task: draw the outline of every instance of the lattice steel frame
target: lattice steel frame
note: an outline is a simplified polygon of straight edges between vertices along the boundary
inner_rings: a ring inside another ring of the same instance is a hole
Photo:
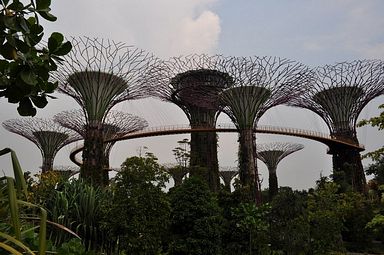
[[[255,145],[256,147],[256,138],[252,128],[257,127],[257,122],[266,111],[274,106],[287,103],[293,98],[297,97],[307,89],[309,79],[307,67],[295,61],[274,57],[233,57],[225,67],[225,71],[233,78],[233,83],[231,87],[221,93],[220,99],[224,107],[223,110],[233,122],[239,130],[239,173],[240,181],[243,186],[249,186],[256,203],[261,203],[260,181],[258,176]]]
[[[157,96],[163,100],[177,104],[183,110],[190,122],[192,128],[206,127],[215,128],[217,117],[221,110],[218,98],[218,94],[223,90],[231,86],[232,80],[228,73],[223,72],[224,67],[227,63],[227,59],[222,56],[218,55],[211,56],[203,54],[199,55],[196,54],[183,57],[174,57],[166,61],[159,62],[153,69],[149,71],[146,79],[148,83],[157,85]],[[218,163],[217,156],[217,137],[216,133],[201,132],[203,133],[192,133],[190,142],[191,150],[190,166],[191,166],[190,174],[203,177],[207,182],[212,191],[218,191],[219,185]]]
[[[185,177],[189,172],[189,168],[187,167],[183,167],[182,165],[171,163],[167,163],[169,164],[163,164],[164,167],[166,172],[171,176],[174,181],[174,187],[180,186],[182,184],[184,176]]]
[[[291,143],[285,142],[274,142],[276,143],[257,144],[257,158],[264,162],[268,169],[269,175],[269,198],[272,199],[278,192],[278,181],[276,172],[278,164],[280,163],[280,161],[289,155],[304,148],[302,144]]]
[[[225,188],[228,192],[231,192],[231,182],[235,176],[240,172],[236,170],[230,170],[234,168],[232,167],[220,167],[219,176],[223,179]]]
[[[52,74],[52,78],[59,82],[58,90],[61,92],[70,96],[82,107],[88,124],[87,134],[84,138],[83,165],[80,176],[85,178],[97,185],[102,181],[103,165],[102,158],[102,128],[104,119],[112,107],[118,103],[127,100],[142,98],[148,96],[152,90],[142,79],[143,75],[157,59],[142,50],[121,43],[108,40],[96,39],[86,37],[72,38],[72,51],[64,57],[63,64],[58,66],[58,70]]]
[[[308,109],[316,113],[324,120],[328,127],[332,136],[338,139],[358,144],[356,129],[356,123],[359,115],[364,107],[373,99],[384,94],[384,66],[383,61],[377,60],[357,60],[350,62],[343,62],[332,65],[327,65],[315,68],[312,73],[312,86],[299,97],[289,103],[290,105]],[[344,171],[341,182],[345,181],[352,185],[353,189],[357,191],[363,192],[365,188],[365,176],[359,151],[345,146],[335,146],[330,148],[329,153],[333,155],[334,178]],[[352,171],[346,168],[353,167]],[[347,173],[352,172],[352,176]]]
[[[42,167],[41,165],[42,172],[50,171],[53,167],[54,158],[59,150],[70,143],[80,140],[81,136],[69,129],[62,127],[53,121],[49,119],[27,117],[20,119],[11,119],[3,122],[2,124],[4,128],[11,132],[22,136],[26,138],[35,144],[39,149],[41,153],[42,157]]]
[[[110,109],[116,104],[126,100],[138,99],[148,96],[152,90],[142,79],[143,75],[157,60],[153,55],[132,46],[128,46],[122,43],[109,40],[85,37],[72,38],[72,43],[73,47],[70,53],[64,57],[63,64],[58,66],[58,70],[52,74],[53,79],[59,82],[58,91],[71,96],[81,106],[84,111],[88,121],[102,121]]]
[[[117,139],[126,135],[133,132],[139,131],[147,127],[148,125],[147,121],[141,117],[119,111],[110,111],[105,118],[102,127],[102,131],[103,141]],[[62,126],[69,129],[73,130],[83,137],[87,135],[88,126],[87,121],[82,110],[73,110],[69,111],[64,111],[55,115],[54,120]],[[109,158],[110,152],[115,142],[107,142],[103,143],[104,169],[109,171]],[[106,170],[105,173],[109,173]]]

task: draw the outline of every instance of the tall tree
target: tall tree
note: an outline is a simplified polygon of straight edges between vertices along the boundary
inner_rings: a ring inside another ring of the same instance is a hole
[[[257,149],[257,158],[264,162],[267,166],[269,174],[269,195],[270,201],[277,194],[278,190],[278,181],[276,171],[277,171],[277,167],[281,160],[291,154],[304,148],[304,146],[300,144],[275,142],[277,143],[258,144]]]
[[[274,57],[258,57],[257,56],[247,58],[235,57],[231,59],[230,64],[226,65],[226,72],[233,78],[233,82],[229,88],[220,93],[220,97],[221,103],[224,107],[222,112],[226,113],[235,125],[239,132],[239,175],[242,186],[249,188],[252,195],[257,203],[261,203],[261,196],[260,185],[256,162],[256,138],[253,129],[257,127],[258,121],[267,110],[277,105],[286,103],[291,99],[301,94],[306,88],[305,84],[308,79],[307,68],[303,65],[297,62],[285,59]]]
[[[84,112],[87,128],[84,138],[83,163],[81,170],[80,176],[91,181],[96,185],[102,185],[103,175],[103,125],[106,117],[111,108],[122,101],[136,99],[144,97],[149,94],[150,88],[141,81],[142,74],[148,69],[154,58],[150,54],[146,53],[142,50],[113,41],[82,37],[72,39],[73,48],[69,55],[66,55],[64,64],[60,66],[57,71],[53,73],[53,78],[59,81],[59,85],[58,90],[72,97],[81,107]]]
[[[156,158],[151,154],[147,153],[145,157],[128,157],[121,167],[121,171],[117,174],[114,184],[112,185],[113,193],[109,200],[107,211],[105,228],[110,234],[109,238],[118,241],[119,250],[127,254],[162,254],[163,240],[166,236],[168,227],[170,210],[168,198],[162,190],[165,186],[168,177],[163,168],[157,162]]]
[[[109,157],[111,150],[115,143],[114,139],[120,138],[129,133],[141,130],[148,126],[147,121],[137,116],[122,112],[118,111],[109,111],[104,121],[102,128],[102,136],[104,143],[102,144],[103,148],[103,166],[104,172],[103,181],[104,185],[107,185],[109,180],[108,174],[109,168]],[[54,116],[54,120],[62,126],[69,129],[73,130],[78,133],[81,137],[85,138],[87,133],[88,128],[87,124],[86,119],[82,110],[74,110],[70,111],[66,111],[59,113]],[[113,141],[106,142],[111,139]]]
[[[232,82],[231,78],[227,73],[223,72],[223,67],[226,61],[224,57],[218,55],[210,56],[204,54],[198,55],[195,54],[183,57],[175,57],[159,63],[155,68],[150,71],[147,79],[149,83],[154,84],[159,88],[157,96],[166,101],[170,101],[180,107],[184,112],[188,118],[192,129],[201,130],[200,132],[192,132],[190,142],[191,151],[190,154],[190,175],[200,177],[207,182],[212,191],[217,192],[219,185],[219,170],[217,154],[217,136],[215,132],[206,132],[200,129],[215,129],[217,117],[220,112],[221,106],[219,105],[218,94],[226,88],[228,88]]]
[[[365,106],[373,99],[384,93],[384,66],[382,61],[372,60],[357,60],[350,62],[345,62],[319,67],[313,70],[312,85],[302,95],[291,102],[290,105],[306,108],[316,113],[324,120],[328,127],[332,136],[340,140],[350,143],[359,144],[356,131],[356,123],[359,115]],[[365,191],[366,180],[361,160],[360,151],[354,147],[347,146],[339,144],[330,147],[329,154],[332,154],[333,160],[333,175],[338,178],[338,182],[346,182],[351,185],[353,190],[361,192]]]
[[[32,142],[40,149],[42,156],[43,160],[42,167],[42,173],[53,169],[53,165],[54,159],[58,151],[63,147],[68,144],[81,139],[81,136],[69,129],[62,127],[56,123],[51,120],[46,119],[36,118],[28,117],[30,118],[18,119],[13,119],[3,122],[3,127],[9,131],[17,134],[22,136],[26,138]]]

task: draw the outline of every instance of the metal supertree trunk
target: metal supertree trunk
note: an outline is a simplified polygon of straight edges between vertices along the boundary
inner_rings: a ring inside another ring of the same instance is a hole
[[[166,101],[172,102],[179,106],[186,114],[190,122],[191,128],[215,128],[217,116],[221,109],[218,98],[219,93],[230,86],[232,82],[231,78],[227,73],[223,72],[223,67],[227,60],[221,56],[193,55],[184,57],[172,58],[168,61],[163,61],[150,71],[147,79],[149,83],[158,85],[158,97]],[[199,176],[206,180],[211,190],[215,192],[218,191],[219,185],[218,160],[217,157],[217,135],[213,132],[193,132],[191,135],[190,146],[191,150],[190,155],[190,172],[191,176]]]
[[[260,184],[256,162],[256,139],[253,130],[257,125],[258,121],[265,112],[272,107],[281,104],[287,103],[290,99],[298,96],[306,89],[305,86],[308,79],[307,68],[298,62],[274,57],[252,57],[246,58],[234,57],[226,67],[226,72],[232,77],[234,82],[231,87],[223,91],[220,95],[220,100],[224,107],[223,110],[231,119],[239,131],[239,174],[241,184],[245,187],[249,187],[253,197],[257,203],[261,203],[261,197]]]
[[[281,160],[291,154],[304,148],[304,146],[300,144],[276,142],[277,143],[258,144],[257,149],[257,158],[264,162],[268,168],[269,176],[269,195],[270,201],[278,192],[278,181],[276,171],[277,167]]]
[[[231,182],[235,176],[239,173],[237,170],[230,170],[226,169],[224,170],[220,170],[219,173],[221,178],[223,179],[225,188],[228,192],[231,192]]]
[[[97,184],[101,182],[103,170],[102,153],[102,131],[104,118],[113,106],[122,101],[141,98],[146,96],[152,90],[140,80],[144,72],[153,64],[155,59],[150,55],[141,50],[113,41],[83,37],[72,39],[73,50],[64,57],[63,65],[59,65],[57,71],[51,76],[59,82],[58,90],[63,93],[68,95],[75,99],[82,108],[86,117],[88,127],[84,140],[83,163],[81,171],[81,176]]]
[[[41,165],[42,172],[52,170],[54,159],[58,151],[63,147],[68,144],[81,139],[81,136],[69,129],[62,127],[51,120],[46,119],[36,118],[29,117],[29,118],[18,119],[14,119],[8,120],[3,122],[3,127],[9,131],[15,133],[24,137],[28,139],[36,145],[40,149],[42,156],[42,167]]]
[[[323,67],[319,67],[313,70],[313,77],[312,86],[300,97],[290,103],[290,105],[306,108],[318,114],[326,123],[332,136],[338,139],[358,144],[356,132],[356,121],[363,108],[374,98],[384,94],[384,66],[382,61],[372,60],[355,60],[357,61],[339,63],[334,65],[327,65]],[[329,153],[333,155],[333,173],[335,180],[341,184],[348,183],[355,191],[364,192],[366,180],[359,151],[345,146],[335,146],[330,148]]]
[[[129,133],[141,130],[148,126],[147,121],[140,117],[122,112],[118,111],[109,111],[101,125],[102,140],[103,162],[103,183],[104,185],[108,183],[109,159],[110,152],[115,142],[103,142],[105,141],[119,138]],[[73,110],[71,111],[66,111],[59,113],[54,116],[54,120],[62,126],[75,131],[83,137],[87,137],[89,126],[82,110]]]

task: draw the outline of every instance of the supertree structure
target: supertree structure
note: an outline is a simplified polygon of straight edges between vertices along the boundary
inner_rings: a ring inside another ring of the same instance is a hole
[[[351,143],[358,144],[356,129],[356,121],[363,108],[373,99],[384,94],[384,66],[382,61],[374,60],[355,60],[357,61],[339,63],[316,68],[313,71],[313,77],[312,86],[299,97],[291,102],[290,105],[306,108],[318,114],[326,123],[330,131],[331,136],[337,139]],[[329,152],[333,157],[333,175],[336,181],[340,183],[347,183],[352,186],[353,190],[363,192],[365,188],[366,181],[360,155],[360,151],[355,148],[341,145],[335,145],[329,148]]]
[[[163,165],[164,166],[167,173],[171,176],[174,181],[174,186],[176,187],[182,184],[183,180],[184,177],[188,174],[189,170],[189,168],[184,167],[179,164],[173,164],[172,163]]]
[[[223,72],[223,67],[227,60],[223,57],[218,55],[210,56],[204,54],[200,55],[193,55],[182,57],[175,57],[161,62],[152,69],[146,79],[148,83],[155,84],[158,88],[158,96],[163,100],[172,102],[181,108],[184,112],[189,120],[192,129],[205,128],[215,128],[217,117],[221,109],[218,98],[218,94],[232,84],[232,79],[227,73]],[[218,191],[219,185],[218,160],[217,157],[217,136],[215,132],[192,132],[190,142],[190,176],[199,176],[206,180],[211,190],[215,192]]]
[[[280,163],[280,161],[289,155],[304,148],[304,146],[300,144],[284,142],[274,142],[276,143],[257,144],[257,158],[265,163],[268,169],[269,175],[269,198],[272,199],[278,192],[278,181],[276,172],[278,164]]]
[[[148,126],[147,121],[140,117],[126,113],[118,111],[109,111],[103,121],[100,128],[102,135],[102,141],[113,140],[122,137],[127,134],[133,132],[141,130]],[[86,137],[89,128],[83,110],[72,110],[70,111],[66,111],[59,113],[54,116],[54,120],[62,126],[75,131],[83,137]],[[115,142],[106,142],[102,144],[103,167],[104,171],[103,180],[103,184],[108,184],[109,158],[110,152]]]
[[[54,164],[52,172],[53,171],[58,174],[65,180],[67,180],[72,176],[80,172],[80,168],[75,166],[61,165],[55,165]]]
[[[220,167],[220,169],[219,173],[221,178],[223,179],[225,188],[228,192],[231,192],[231,182],[233,179],[238,173],[238,171],[236,170],[234,170],[230,167]]]
[[[103,137],[102,132],[104,120],[107,114],[113,106],[122,101],[141,98],[146,96],[151,89],[145,84],[141,82],[141,78],[144,72],[155,62],[155,58],[141,50],[113,41],[82,37],[72,39],[73,48],[71,52],[64,57],[63,65],[59,65],[57,71],[51,76],[59,82],[58,90],[61,92],[70,96],[80,105],[86,117],[87,129],[84,138],[83,163],[80,176],[89,180],[96,184],[101,183],[103,173],[102,169],[104,164],[102,155],[103,151],[102,141]]]
[[[226,71],[233,79],[232,86],[220,93],[220,100],[224,107],[223,110],[229,117],[239,131],[239,172],[240,182],[243,187],[249,187],[252,197],[256,203],[261,203],[261,198],[260,184],[256,162],[256,152],[255,148],[256,144],[254,133],[258,121],[267,110],[277,105],[287,103],[290,99],[299,96],[305,89],[306,81],[308,80],[307,67],[297,62],[285,59],[274,57],[258,57],[234,57],[226,67]]]
[[[22,136],[26,138],[35,144],[39,149],[41,153],[42,157],[42,164],[41,168],[43,173],[52,170],[53,166],[54,159],[58,151],[64,146],[81,139],[81,136],[69,129],[62,127],[53,121],[49,119],[36,118],[28,117],[29,118],[17,119],[11,119],[3,122],[2,124],[4,128],[11,132]]]

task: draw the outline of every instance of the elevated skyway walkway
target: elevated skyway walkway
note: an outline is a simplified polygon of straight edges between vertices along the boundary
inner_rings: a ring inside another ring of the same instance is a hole
[[[149,127],[140,131],[133,132],[119,138],[105,141],[106,142],[114,142],[133,139],[156,136],[170,135],[197,132],[238,132],[238,131],[234,124],[228,123],[217,123],[216,128],[198,127],[191,128],[191,126],[187,124],[175,125],[170,125],[154,127]],[[314,140],[322,143],[330,147],[337,145],[341,145],[354,148],[362,152],[365,149],[363,145],[354,143],[350,141],[337,139],[328,134],[315,131],[288,127],[284,127],[265,125],[260,125],[253,130],[257,133],[272,134],[294,136]],[[76,155],[83,150],[83,145],[82,145],[72,149],[70,156],[71,161],[77,165],[82,165],[81,161],[76,158]]]

